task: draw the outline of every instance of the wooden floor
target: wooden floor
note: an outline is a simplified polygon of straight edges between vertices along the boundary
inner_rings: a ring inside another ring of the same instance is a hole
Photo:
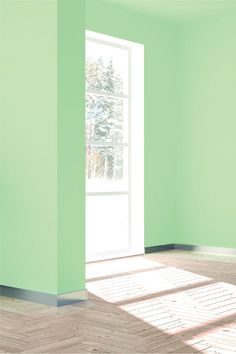
[[[194,353],[198,352],[207,353],[236,353],[236,257],[211,256],[189,252],[177,251],[170,251],[135,257],[94,263],[90,263],[87,267],[87,287],[89,291],[89,300],[84,302],[56,309],[41,305],[0,297],[0,353],[124,353]]]

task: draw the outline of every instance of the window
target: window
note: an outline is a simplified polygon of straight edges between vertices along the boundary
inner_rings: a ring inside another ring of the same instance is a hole
[[[143,252],[144,245],[140,238],[133,235],[134,224],[137,216],[137,208],[133,204],[133,194],[138,185],[141,206],[139,208],[139,214],[143,212],[143,119],[143,46],[111,37],[87,31],[86,46],[86,195],[86,236],[87,260],[101,259]],[[138,171],[134,158],[141,157]],[[140,100],[136,102],[136,110],[132,105],[133,98]],[[138,84],[138,79],[141,86],[134,88],[134,83]],[[142,176],[134,178],[136,172]],[[142,67],[138,71],[138,62]],[[132,124],[135,116],[136,123]]]

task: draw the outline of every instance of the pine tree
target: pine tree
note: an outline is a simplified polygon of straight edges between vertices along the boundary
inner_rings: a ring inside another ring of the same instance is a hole
[[[92,143],[101,142],[111,143],[122,142],[123,136],[123,103],[122,99],[110,98],[100,95],[88,94],[86,101],[86,140],[87,144]],[[122,178],[123,176],[122,149],[111,147],[104,147],[100,146],[96,147],[88,146],[87,151],[88,156],[87,161],[87,178],[104,178],[110,180]],[[121,93],[123,89],[123,83],[120,77],[116,72],[111,58],[106,66],[102,57],[98,57],[97,61],[89,57],[86,61],[86,85],[87,89],[104,92],[115,93]]]

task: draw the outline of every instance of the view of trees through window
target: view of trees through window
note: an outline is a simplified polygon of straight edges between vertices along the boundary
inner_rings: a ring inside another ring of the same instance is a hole
[[[124,179],[126,161],[127,157],[127,146],[123,143],[127,143],[127,99],[123,97],[124,83],[121,76],[115,67],[113,58],[100,56],[87,55],[86,60],[86,172],[87,182],[92,181],[95,187],[96,183],[105,182],[116,182]]]

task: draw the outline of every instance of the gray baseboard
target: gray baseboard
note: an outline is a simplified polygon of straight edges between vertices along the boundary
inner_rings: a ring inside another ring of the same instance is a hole
[[[164,251],[171,250],[175,249],[175,244],[164,244],[166,245],[162,245],[147,247],[145,247],[145,254],[147,253],[151,253]]]
[[[6,286],[0,285],[0,296],[2,296],[14,298],[35,303],[47,305],[53,307],[57,307],[72,304],[82,300],[87,300],[88,298],[87,290],[83,290],[65,294],[60,295],[56,295],[50,294],[34,291],[22,289]]]
[[[186,244],[174,244],[174,249],[179,250],[193,251],[197,249],[196,248],[197,246]]]
[[[206,246],[192,245],[182,244],[175,244],[175,249],[178,250],[182,250],[193,251],[203,253],[213,254],[224,255],[232,255],[230,256],[236,255],[236,248],[228,248],[222,247]]]
[[[232,255],[236,255],[236,249],[234,248],[215,247],[211,246],[203,246],[184,244],[165,244],[167,245],[154,246],[145,248],[145,254],[147,253],[151,253],[163,251],[172,250],[179,250],[192,251],[211,254]]]

